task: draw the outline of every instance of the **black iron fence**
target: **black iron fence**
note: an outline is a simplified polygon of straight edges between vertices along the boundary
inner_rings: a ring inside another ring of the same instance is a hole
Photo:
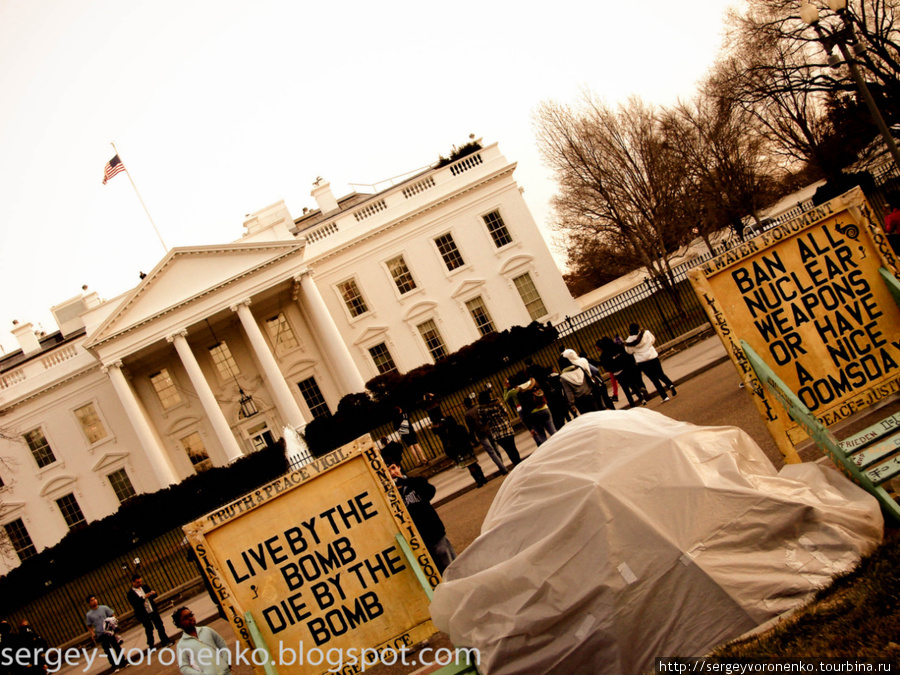
[[[157,538],[139,545],[126,554],[111,560],[90,573],[66,583],[57,584],[52,576],[45,581],[46,592],[24,606],[9,612],[5,618],[15,627],[25,617],[38,634],[47,639],[50,645],[60,646],[86,633],[85,614],[88,609],[86,598],[94,594],[101,603],[109,606],[120,616],[132,611],[125,595],[131,586],[133,573],[140,573],[147,584],[161,595],[189,582],[197,577],[197,568],[186,558],[187,548],[182,530],[175,529]]]

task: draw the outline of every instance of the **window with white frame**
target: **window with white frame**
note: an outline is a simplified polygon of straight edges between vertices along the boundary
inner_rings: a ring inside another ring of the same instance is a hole
[[[208,349],[219,375],[222,380],[231,380],[239,374],[241,374],[226,342],[223,341]]]
[[[429,352],[435,361],[448,355],[445,344],[434,319],[430,319],[417,326]]]
[[[337,285],[339,291],[352,318],[368,312],[368,308],[355,279],[349,279]]]
[[[416,284],[406,263],[403,255],[398,255],[385,263],[400,293],[405,294],[416,288]]]
[[[199,473],[212,468],[212,463],[199,432],[194,432],[180,439],[181,444],[189,458],[195,471]]]
[[[397,371],[396,365],[388,349],[386,344],[382,342],[368,349],[370,355],[379,373],[384,374]]]
[[[467,309],[472,317],[479,332],[483,336],[496,331],[493,321],[481,296],[478,296],[465,303]]]
[[[299,382],[298,386],[310,412],[313,419],[330,415],[330,411],[322,393],[314,377],[310,377]]]
[[[495,245],[498,249],[512,242],[512,239],[508,229],[503,220],[499,210],[483,215],[482,217],[485,223]]]
[[[133,497],[136,496],[136,491],[125,469],[123,468],[111,473],[107,477],[120,504]]]
[[[57,460],[43,432],[39,427],[22,435],[40,469],[53,463]]]
[[[21,561],[23,561],[37,554],[37,552],[32,540],[22,519],[18,518],[4,525],[7,538]]]
[[[547,311],[543,302],[529,273],[526,273],[513,279],[513,281],[532,320],[537,320],[546,315]]]
[[[294,334],[283,313],[279,313],[276,317],[271,318],[266,321],[266,328],[272,343],[275,348],[275,353],[280,356],[297,347],[299,344]]]
[[[443,261],[448,271],[452,271],[464,265],[465,263],[453,238],[450,232],[438,237],[434,240]]]
[[[89,403],[74,410],[74,413],[80,424],[83,432],[89,444],[92,445],[107,437],[107,432],[103,423],[93,403]]]
[[[74,495],[70,493],[55,500],[58,507],[63,516],[66,523],[70,530],[82,525],[86,525],[86,520],[82,511]]]
[[[182,401],[181,397],[173,380],[166,369],[164,368],[149,377],[164,410],[168,410],[178,404]]]

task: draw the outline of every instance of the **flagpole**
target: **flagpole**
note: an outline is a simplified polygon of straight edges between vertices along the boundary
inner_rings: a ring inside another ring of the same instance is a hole
[[[110,142],[120,160],[138,198],[154,230],[166,253],[168,253],[168,248],[164,241],[140,195],[127,167],[127,165],[122,158],[114,143]]]

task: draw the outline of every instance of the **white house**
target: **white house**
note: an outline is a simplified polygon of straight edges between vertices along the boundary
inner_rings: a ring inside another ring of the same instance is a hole
[[[172,249],[132,292],[105,302],[94,293],[81,295],[52,308],[60,332],[37,336],[29,323],[13,327],[22,349],[0,359],[0,520],[12,545],[0,557],[0,574],[62,538],[71,527],[107,516],[133,494],[157,490],[211,466],[225,465],[279,437],[284,424],[302,428],[311,418],[334,411],[341,396],[364,390],[364,383],[379,373],[408,370],[463,347],[486,333],[533,321],[555,321],[578,311],[513,178],[514,167],[493,144],[445,166],[431,168],[376,194],[355,194],[336,200],[326,182],[318,179],[311,193],[319,207],[295,219],[280,201],[247,218],[244,236],[234,243]]]

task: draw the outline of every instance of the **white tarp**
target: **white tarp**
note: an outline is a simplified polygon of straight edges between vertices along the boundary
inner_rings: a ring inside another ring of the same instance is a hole
[[[778,473],[749,435],[733,427],[699,427],[644,409],[590,413],[565,426],[508,476],[484,521],[481,534],[448,569],[431,605],[433,621],[457,645],[481,649],[482,671],[489,674],[642,673],[652,669],[655,656],[700,656],[719,642],[732,638],[797,605],[838,573],[849,570],[882,539],[883,520],[875,499],[834,471],[811,463],[788,466]]]

